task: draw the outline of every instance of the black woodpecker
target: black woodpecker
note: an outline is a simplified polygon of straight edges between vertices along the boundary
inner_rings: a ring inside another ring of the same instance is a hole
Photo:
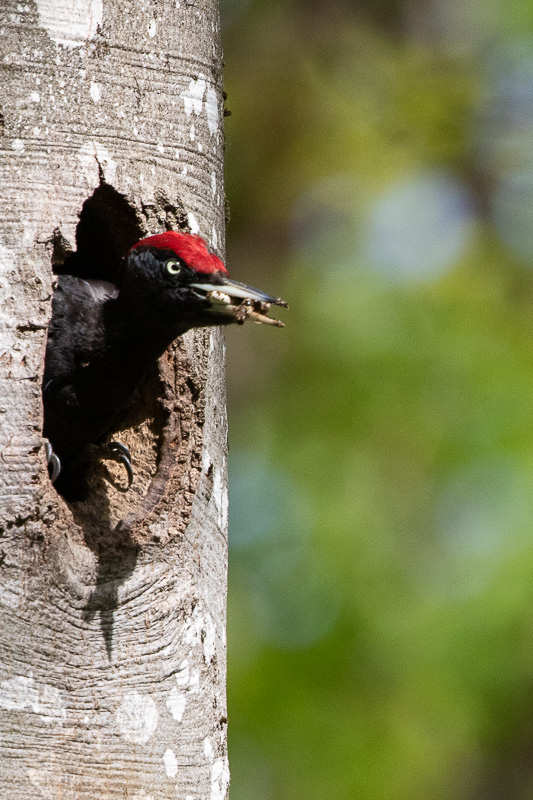
[[[242,324],[248,319],[281,327],[283,323],[268,316],[271,305],[286,306],[286,302],[231,279],[222,261],[208,250],[205,241],[196,235],[168,232],[143,239],[131,248],[126,258],[120,284],[66,275],[60,276],[54,294],[46,350],[43,382],[44,428],[50,474],[58,489],[69,499],[61,486],[71,470],[79,469],[91,448],[101,458],[108,458],[124,464],[131,485],[133,474],[129,449],[117,442],[102,443],[119,428],[124,412],[149,369],[175,338],[194,327]]]

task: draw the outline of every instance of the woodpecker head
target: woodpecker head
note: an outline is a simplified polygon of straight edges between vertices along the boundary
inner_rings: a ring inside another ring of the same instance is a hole
[[[283,300],[268,295],[250,286],[231,280],[223,263],[218,257],[208,251],[205,241],[200,236],[174,232],[167,232],[142,239],[131,248],[127,258],[121,292],[127,296],[130,306],[137,305],[137,310],[146,309],[147,315],[153,322],[154,313],[161,325],[173,322],[180,333],[190,328],[213,325],[242,324],[248,319],[261,323],[283,327],[283,322],[267,316],[271,305],[288,306]]]

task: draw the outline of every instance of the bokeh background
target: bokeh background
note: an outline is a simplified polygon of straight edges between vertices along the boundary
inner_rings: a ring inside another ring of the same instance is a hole
[[[249,325],[227,334],[230,444],[229,710],[233,800],[440,800],[533,799],[533,1],[526,0],[222,0],[228,118],[227,125],[228,259],[232,275],[287,298],[286,330]]]

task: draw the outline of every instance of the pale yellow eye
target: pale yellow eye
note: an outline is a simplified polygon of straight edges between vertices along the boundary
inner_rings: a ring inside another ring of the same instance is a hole
[[[182,264],[179,261],[171,259],[166,262],[166,268],[170,275],[176,275],[180,273]]]

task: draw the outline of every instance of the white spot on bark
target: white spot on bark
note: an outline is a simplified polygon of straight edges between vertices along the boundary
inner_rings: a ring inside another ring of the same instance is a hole
[[[90,95],[92,99],[95,103],[99,102],[101,98],[101,85],[95,82],[91,82],[90,89]]]
[[[20,139],[16,138],[18,139],[14,139],[11,145],[12,149],[16,152],[23,152],[25,148],[24,142]]]
[[[157,708],[151,697],[142,695],[135,691],[124,696],[121,704],[115,713],[115,721],[121,734],[126,741],[138,744],[146,744],[157,728],[158,718]]]
[[[211,457],[206,446],[202,453],[202,469],[206,474],[209,469],[212,463]],[[211,350],[213,346],[213,340],[212,333],[211,331],[210,342],[210,349],[209,354],[211,354]]]
[[[211,174],[211,191],[213,196],[215,195],[217,186],[216,175],[217,174],[213,171]]]
[[[215,654],[216,646],[216,630],[215,625],[210,614],[206,612],[205,619],[200,610],[196,611],[192,620],[186,625],[183,636],[185,642],[191,645],[191,647],[202,646],[204,659],[208,664]]]
[[[213,225],[211,240],[212,246],[215,250],[218,246],[218,238],[216,229]]]
[[[60,691],[55,687],[48,684],[37,684],[33,677],[17,676],[0,683],[0,708],[19,711],[30,710],[46,722],[51,723],[62,724],[66,718],[66,712]]]
[[[39,103],[40,101],[40,96],[39,92],[35,91],[30,92],[30,98],[31,102],[35,103]]]
[[[218,514],[218,523],[223,530],[225,529],[228,521],[228,512],[229,504],[227,486],[224,477],[224,472],[220,467],[214,470],[213,485],[213,497]]]
[[[189,693],[198,693],[200,686],[200,672],[197,668],[191,672],[190,681],[188,689]]]
[[[204,753],[207,759],[212,759],[214,755],[214,751],[210,740],[208,736],[204,740],[203,745]]]
[[[188,212],[187,216],[188,222],[190,229],[193,234],[198,234],[200,231],[200,227],[193,213],[192,212]]]
[[[160,154],[164,154],[164,146],[162,144],[158,144],[157,147],[157,149]]]
[[[181,93],[184,103],[184,107],[186,115],[189,116],[193,113],[197,116],[201,115],[203,104],[203,99],[206,88],[206,81],[202,78],[198,78],[197,80],[191,79],[188,89]]]
[[[195,613],[193,619],[187,623],[184,633],[184,641],[192,646],[196,646],[201,641],[200,636],[201,629],[203,628],[204,622],[203,618],[199,613]]]
[[[167,707],[174,718],[178,723],[181,722],[187,705],[187,699],[185,695],[176,688],[174,687],[171,691],[166,703]]]
[[[178,769],[178,765],[176,757],[172,749],[168,748],[165,752],[163,758],[166,773],[168,777],[173,778],[177,775]]]
[[[215,654],[216,648],[216,631],[214,623],[210,615],[208,615],[205,622],[204,637],[203,644],[204,656],[206,663],[210,663]]]
[[[195,137],[195,126],[193,122],[192,125],[191,124],[189,135],[191,142],[194,141]]]
[[[219,102],[216,90],[212,87],[207,85],[206,81],[202,76],[195,80],[191,79],[188,89],[181,93],[180,97],[183,99],[185,111],[188,116],[195,114],[198,118],[202,112],[204,104],[204,94],[208,128],[212,136],[219,133]],[[191,128],[191,141],[195,139]]]
[[[99,26],[103,20],[103,0],[36,0],[40,23],[46,30],[50,38],[58,44],[70,47],[79,47],[96,35]]]
[[[228,760],[227,757],[221,757],[215,761],[211,769],[211,800],[224,800],[229,784],[230,777]]]
[[[206,97],[206,108],[208,127],[211,134],[214,135],[218,132],[219,122],[218,99],[217,92],[212,87],[208,87]]]
[[[156,37],[155,36],[157,32],[157,24],[155,19],[152,19],[149,24],[148,27],[148,34],[150,38]]]

